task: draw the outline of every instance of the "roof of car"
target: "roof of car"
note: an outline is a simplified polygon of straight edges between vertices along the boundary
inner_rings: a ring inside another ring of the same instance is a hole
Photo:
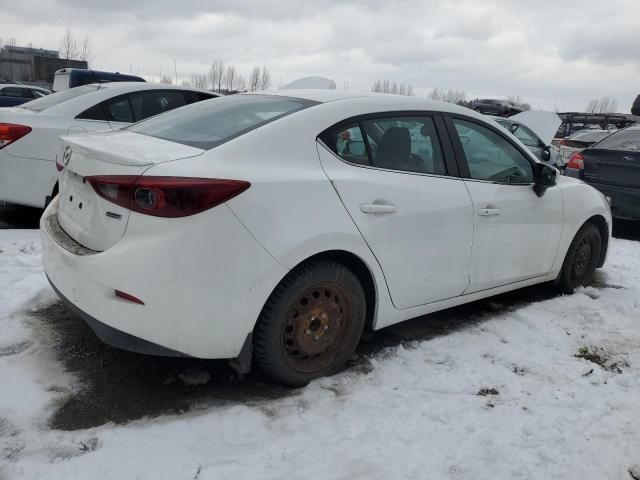
[[[145,82],[137,82],[134,81],[130,82],[101,82],[90,84],[99,86],[101,88],[107,88],[111,90],[129,90],[134,86],[136,90],[157,89],[166,89],[171,90],[171,89],[195,91],[215,95],[221,95],[219,93],[187,86],[164,84]]]
[[[347,91],[312,89],[305,90],[288,89],[278,90],[246,93],[241,95],[252,95],[256,94],[282,96],[298,98],[324,103],[339,101],[363,101],[368,99],[391,111],[400,106],[404,111],[414,107],[416,110],[422,110],[445,111],[453,113],[462,113],[469,116],[483,116],[467,108],[451,103],[427,99],[423,97],[413,96],[408,96],[370,92],[357,92]]]

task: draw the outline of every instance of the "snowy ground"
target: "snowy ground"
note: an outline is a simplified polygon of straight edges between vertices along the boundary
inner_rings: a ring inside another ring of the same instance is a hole
[[[56,335],[50,335],[38,312],[56,301],[40,267],[40,249],[37,230],[0,230],[0,479],[133,479],[280,479],[284,478],[397,479],[632,479],[629,470],[640,463],[640,242],[614,239],[606,268],[599,274],[598,285],[571,295],[504,307],[496,298],[493,312],[459,330],[426,340],[405,342],[375,351],[356,367],[334,377],[317,381],[304,389],[279,398],[200,402],[187,413],[140,419],[119,425],[107,424],[83,430],[63,431],[51,428],[51,418],[69,397],[86,387],[78,376],[70,372],[59,359]],[[449,315],[468,315],[468,310],[456,311]]]

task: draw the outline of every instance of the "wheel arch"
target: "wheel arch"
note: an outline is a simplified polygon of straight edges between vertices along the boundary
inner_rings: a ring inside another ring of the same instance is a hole
[[[583,225],[588,223],[592,224],[598,228],[601,238],[601,249],[600,256],[597,267],[599,268],[603,266],[607,255],[607,251],[609,242],[609,225],[606,220],[602,215],[597,214],[592,216],[585,221]]]
[[[293,272],[312,262],[322,260],[334,261],[343,265],[353,272],[361,283],[365,295],[366,307],[365,327],[372,329],[374,325],[375,316],[377,307],[378,295],[375,278],[373,272],[364,260],[359,256],[346,250],[334,249],[316,253],[298,262],[281,280],[278,285],[289,275]]]

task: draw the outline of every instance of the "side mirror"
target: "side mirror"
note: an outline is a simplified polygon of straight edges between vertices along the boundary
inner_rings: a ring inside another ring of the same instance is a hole
[[[555,186],[557,182],[557,178],[558,170],[551,166],[543,163],[537,163],[534,167],[534,191],[539,197],[543,196],[547,188]]]
[[[545,162],[550,160],[551,158],[551,154],[549,146],[543,146],[542,153],[542,160],[545,161]]]

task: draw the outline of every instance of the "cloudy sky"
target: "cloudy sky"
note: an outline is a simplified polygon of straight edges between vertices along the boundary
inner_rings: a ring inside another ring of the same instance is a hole
[[[307,75],[323,75],[334,79],[339,87],[359,91],[369,90],[376,79],[389,79],[412,84],[417,95],[426,95],[433,87],[463,89],[469,98],[519,95],[538,109],[583,110],[590,99],[607,95],[618,100],[618,111],[628,112],[634,97],[640,93],[640,0],[529,0],[416,0],[308,1],[156,0],[0,0],[0,37],[14,37],[17,44],[56,49],[67,27],[79,37],[90,36],[92,68],[138,73],[146,77],[174,74],[174,58],[180,79],[189,79],[193,73],[205,72],[216,58],[235,65],[246,78],[254,65],[266,65],[271,71],[274,87]]]

